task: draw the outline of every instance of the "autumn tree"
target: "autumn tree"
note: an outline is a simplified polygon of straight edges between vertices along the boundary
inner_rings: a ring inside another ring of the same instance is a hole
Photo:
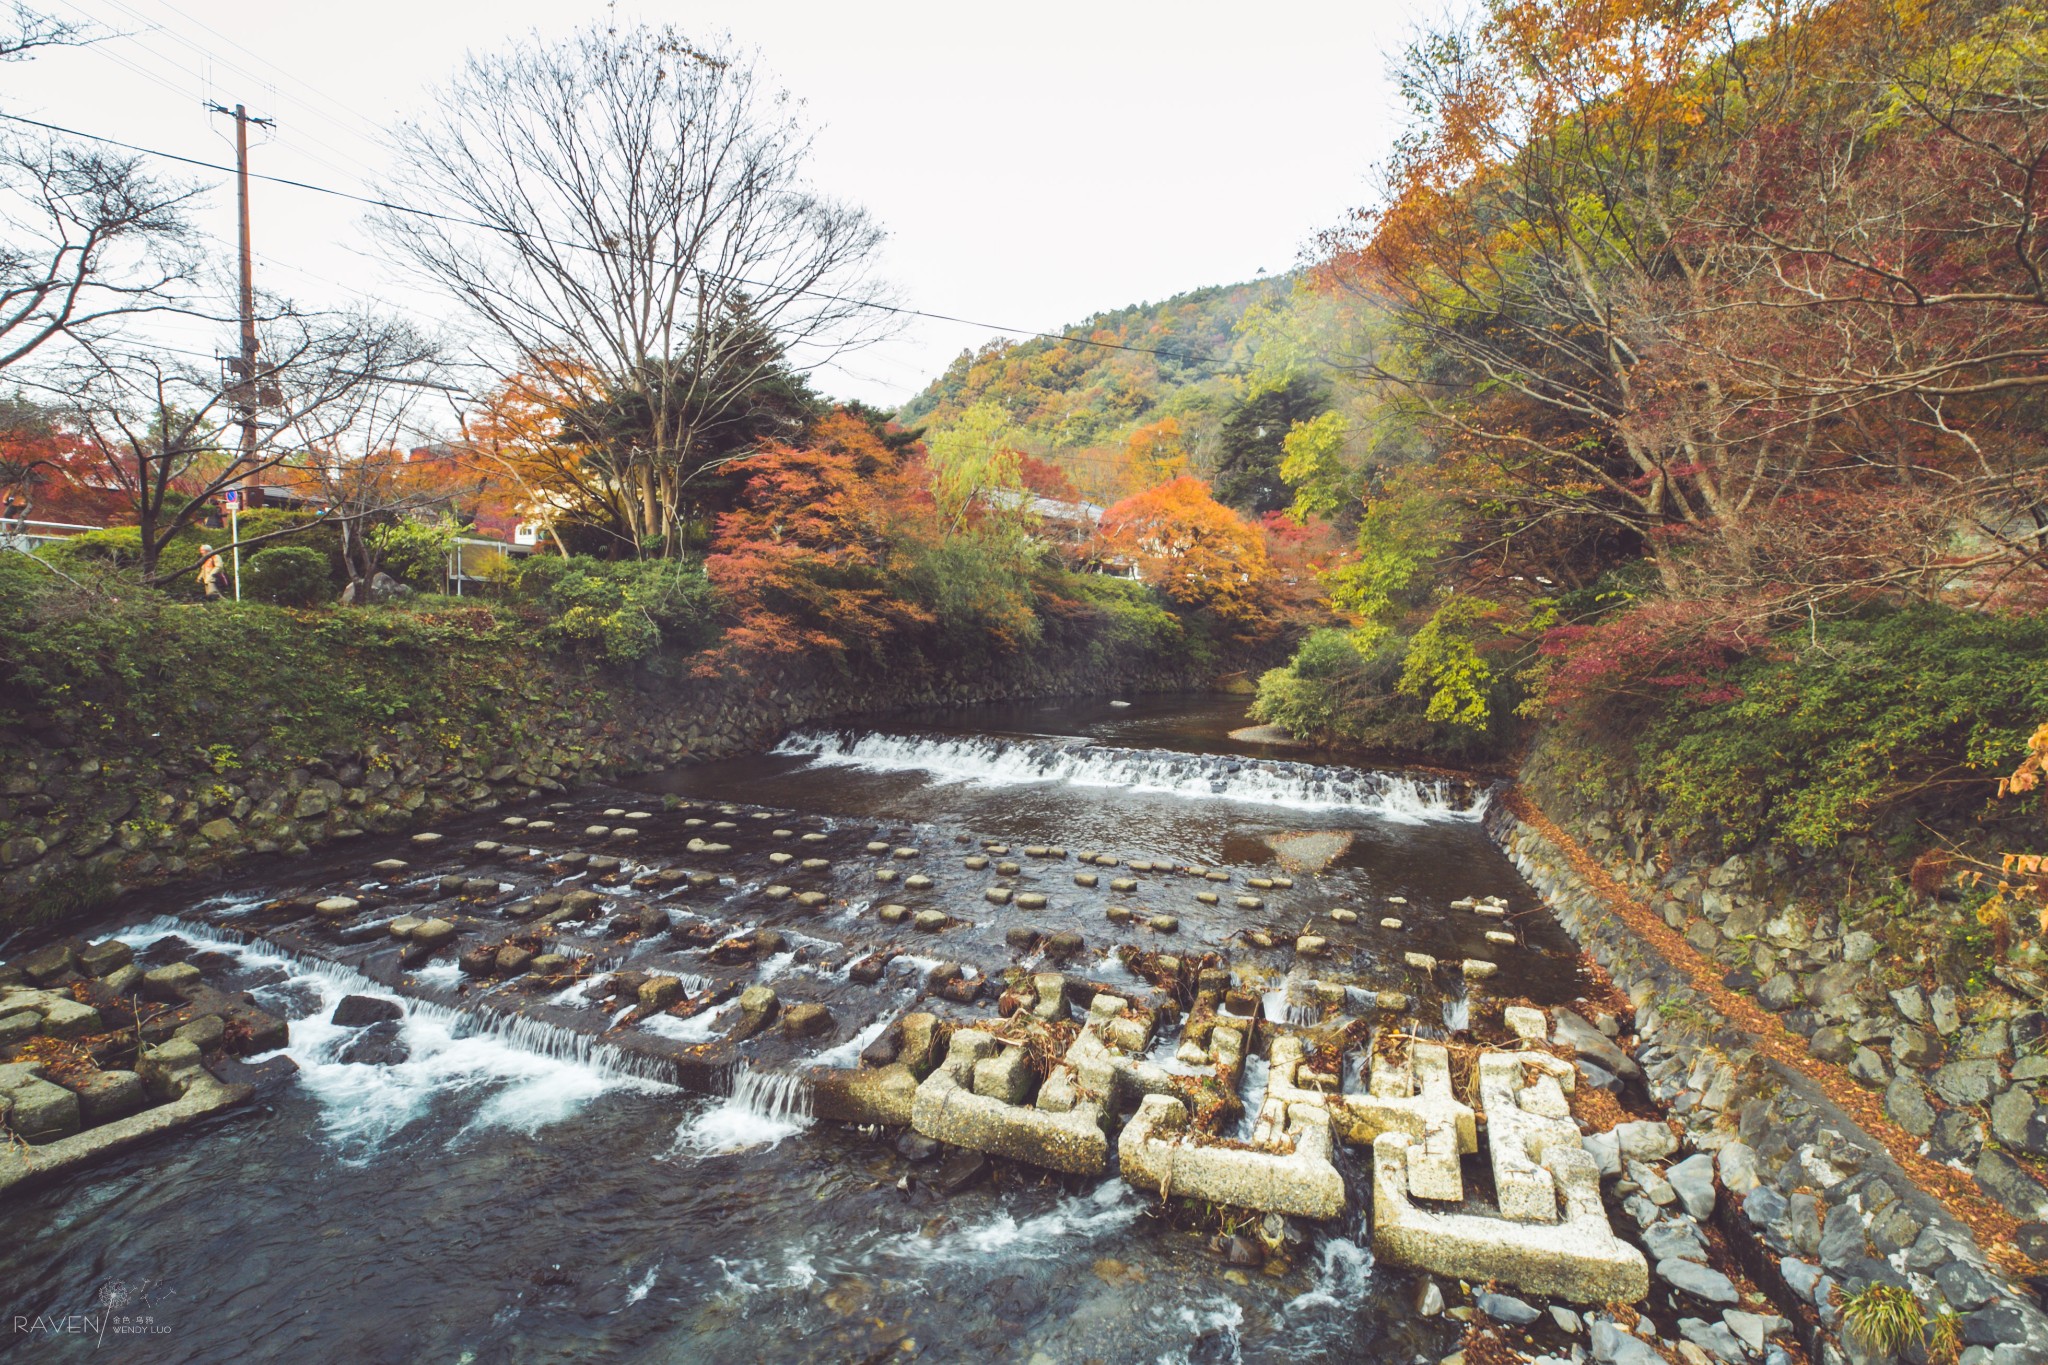
[[[580,469],[612,490],[607,503],[636,552],[678,553],[706,476],[772,434],[785,443],[792,433],[779,422],[755,422],[764,392],[782,385],[796,399],[790,368],[811,368],[871,339],[890,324],[871,270],[882,233],[862,210],[825,197],[806,182],[811,142],[797,103],[773,86],[744,51],[693,43],[672,29],[595,24],[554,43],[536,38],[500,53],[474,56],[438,95],[431,116],[402,126],[394,199],[442,204],[446,215],[387,214],[379,228],[424,280],[448,294],[520,373],[545,372],[562,387],[561,417],[585,452]]]
[[[1134,564],[1145,581],[1183,607],[1207,612],[1241,635],[1254,636],[1267,630],[1277,577],[1259,531],[1211,495],[1208,485],[1191,476],[1184,476],[1116,503],[1104,513],[1099,532],[1101,554]]]
[[[1004,408],[992,402],[977,404],[963,412],[956,421],[927,432],[929,486],[940,520],[950,531],[959,532],[971,515],[1016,509],[1024,487],[1016,433]]]
[[[722,647],[703,667],[708,673],[743,666],[748,659],[792,665],[822,655],[838,661],[871,655],[885,639],[931,622],[930,614],[898,593],[889,575],[889,549],[884,526],[884,489],[900,471],[900,459],[858,415],[838,411],[821,420],[803,444],[769,443],[739,463],[733,472],[745,478],[734,509],[719,517],[713,549],[704,565],[733,617]]]

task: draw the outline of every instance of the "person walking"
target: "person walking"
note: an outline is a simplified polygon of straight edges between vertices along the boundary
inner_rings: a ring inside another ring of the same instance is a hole
[[[225,573],[219,557],[210,544],[203,544],[199,547],[203,557],[197,576],[205,601],[210,603],[225,600]]]

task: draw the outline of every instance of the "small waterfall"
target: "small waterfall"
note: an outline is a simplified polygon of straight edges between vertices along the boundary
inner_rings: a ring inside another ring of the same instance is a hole
[[[1262,997],[1262,1011],[1267,1021],[1292,1027],[1309,1027],[1321,1022],[1321,1012],[1316,1006],[1290,999],[1288,990],[1284,987],[1265,992]]]
[[[776,754],[809,758],[816,764],[882,772],[924,771],[941,781],[1001,786],[1059,782],[1081,787],[1104,787],[1201,799],[1223,799],[1308,810],[1347,810],[1404,823],[1483,819],[1491,790],[1447,778],[1294,762],[1108,746],[1081,741],[804,730],[790,734],[775,749]]]
[[[670,1068],[660,1060],[631,1053],[589,1035],[525,1016],[485,1009],[459,1009],[414,997],[398,996],[408,1015],[428,1020],[446,1029],[452,1037],[490,1039],[546,1059],[587,1067],[604,1078],[671,1082]],[[231,953],[249,967],[275,966],[302,978],[315,978],[340,994],[394,995],[390,988],[349,967],[271,944],[240,931],[205,925],[166,915],[119,936],[136,948],[175,934],[198,947]]]
[[[1442,1001],[1442,1017],[1445,1030],[1451,1035],[1468,1030],[1470,1026],[1470,997],[1460,988],[1455,994],[1447,994]]]
[[[812,1094],[808,1082],[800,1075],[758,1071],[744,1063],[729,1070],[729,1091],[725,1099],[707,1104],[682,1122],[677,1129],[677,1148],[703,1155],[725,1155],[777,1145],[784,1139],[812,1126]]]
[[[812,1119],[812,1100],[810,1086],[803,1077],[792,1074],[758,1071],[750,1066],[734,1068],[732,1075],[731,1101],[746,1112],[771,1120]]]

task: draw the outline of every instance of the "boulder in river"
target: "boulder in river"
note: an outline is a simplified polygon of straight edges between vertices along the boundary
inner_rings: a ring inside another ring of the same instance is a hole
[[[816,1037],[830,1032],[834,1027],[834,1020],[826,1005],[815,1003],[804,1003],[789,1007],[782,1015],[782,1028],[785,1033],[793,1037]]]
[[[332,1023],[338,1027],[359,1028],[382,1022],[400,1020],[404,1011],[396,1000],[357,994],[353,994],[343,998],[336,1006],[332,1016]]]

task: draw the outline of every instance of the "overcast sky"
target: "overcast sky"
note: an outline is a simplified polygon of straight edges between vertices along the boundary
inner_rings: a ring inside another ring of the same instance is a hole
[[[1369,197],[1371,167],[1388,153],[1399,116],[1386,71],[1420,7],[1388,0],[1214,4],[1047,0],[1026,6],[887,0],[680,0],[618,7],[617,13],[751,45],[821,127],[813,176],[823,190],[866,205],[890,232],[884,272],[907,305],[1015,329],[1057,329],[1097,311],[1292,267],[1314,234]],[[232,161],[231,121],[204,113],[205,101],[243,102],[278,121],[252,155],[258,171],[360,192],[386,165],[379,134],[472,51],[495,48],[535,30],[554,35],[608,9],[562,0],[452,4],[442,0],[357,0],[314,5],[285,0],[32,0],[52,13],[91,21],[113,38],[0,69],[0,109],[205,160]],[[382,267],[354,206],[315,194],[258,183],[253,198],[260,287],[315,304],[366,294],[432,318],[437,308]],[[893,406],[917,392],[959,351],[988,339],[994,328],[922,321],[817,378],[827,393]],[[222,181],[200,214],[232,262],[234,195]],[[230,345],[195,322],[186,341],[199,350]]]

